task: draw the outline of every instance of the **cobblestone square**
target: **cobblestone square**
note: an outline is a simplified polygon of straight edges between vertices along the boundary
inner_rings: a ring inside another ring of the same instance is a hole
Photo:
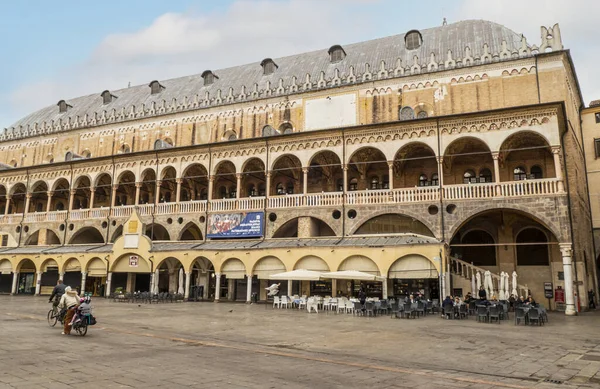
[[[50,307],[46,298],[0,296],[0,388],[56,388],[70,386],[117,388],[178,388],[182,387],[233,388],[328,388],[341,387],[418,388],[600,388],[600,339],[597,335],[598,312],[586,313],[578,317],[550,314],[549,323],[542,327],[516,327],[512,320],[498,324],[477,323],[473,317],[467,320],[444,320],[436,315],[411,320],[386,317],[365,318],[346,314],[325,313],[311,314],[295,309],[273,309],[269,306],[226,303],[188,303],[144,304],[119,303],[97,298],[93,302],[98,324],[90,328],[87,336],[63,336],[59,327],[49,328],[45,316]]]

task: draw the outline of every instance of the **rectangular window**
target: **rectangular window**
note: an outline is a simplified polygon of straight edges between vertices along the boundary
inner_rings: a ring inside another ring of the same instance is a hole
[[[2,235],[2,239],[1,246],[3,247],[7,246],[8,242],[8,235]]]
[[[595,119],[596,123],[600,123],[600,112],[596,113],[595,114]]]
[[[600,158],[600,139],[594,139],[595,152],[596,158]]]

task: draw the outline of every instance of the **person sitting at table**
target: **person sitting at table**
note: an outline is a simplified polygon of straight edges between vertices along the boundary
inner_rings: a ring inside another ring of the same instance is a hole
[[[482,286],[481,285],[478,295],[480,300],[487,300],[487,293],[484,287]]]
[[[454,305],[456,306],[460,306],[462,303],[460,297],[456,296],[454,300]]]
[[[443,300],[442,307],[448,305],[454,305],[454,304],[453,300],[451,296],[445,296],[447,297]]]
[[[528,295],[528,297],[526,301],[526,303],[527,303],[532,306],[536,306],[537,305],[534,299],[533,299],[532,295]]]
[[[467,304],[469,304],[471,302],[472,298],[472,296],[470,292],[468,292],[464,299],[464,303]]]
[[[511,294],[508,300],[510,307],[514,309],[516,300],[515,296],[512,294]]]
[[[516,301],[515,306],[518,307],[519,307],[526,304],[526,302],[523,296],[520,296],[518,300]]]

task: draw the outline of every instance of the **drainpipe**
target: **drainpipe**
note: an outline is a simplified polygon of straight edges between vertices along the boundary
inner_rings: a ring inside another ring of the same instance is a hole
[[[115,138],[113,135],[113,143],[112,150],[111,154],[112,168],[111,182],[109,190],[109,210],[107,218],[107,231],[106,235],[105,244],[108,244],[110,241],[110,236],[111,222],[110,218],[112,213],[113,195],[113,186],[115,181],[115,177],[116,171],[114,155],[115,142]]]
[[[62,247],[66,245],[66,240],[68,228],[68,221],[70,217],[71,208],[71,204],[72,204],[70,200],[71,196],[71,190],[73,183],[73,165],[71,161],[70,166],[71,170],[69,186],[68,193],[68,199],[67,203],[69,204],[67,208],[67,211],[65,221],[64,220],[65,226],[63,238],[63,242],[61,246]]]
[[[343,180],[342,203],[342,236],[339,242],[336,243],[336,245],[340,243],[345,237],[346,227],[346,212],[347,190],[348,190],[346,184],[348,183]],[[342,172],[344,178],[344,167],[348,168],[346,167],[346,151],[345,134],[345,130],[346,129],[342,128]],[[390,177],[389,180],[393,180],[393,177]],[[346,175],[347,178],[347,172]]]
[[[151,234],[150,239],[152,243],[153,241],[154,233],[155,215],[156,209],[160,201],[160,186],[156,185],[159,180],[159,160],[158,153],[159,152],[155,151],[156,163],[156,169],[155,194],[156,198],[154,200],[154,204],[152,208],[151,217],[152,215]]]
[[[21,246],[21,242],[23,230],[23,225],[26,214],[26,212],[25,208],[24,208],[22,217],[20,222],[19,223],[20,228],[19,229],[19,235],[17,248]],[[26,171],[27,180],[26,181],[26,190],[25,194],[26,198],[29,190],[29,185],[30,179],[29,172],[29,168],[27,168]]]
[[[443,192],[442,188],[443,184],[443,171],[440,171],[438,163],[438,170],[439,192],[440,210],[441,218],[441,222],[442,242],[445,242],[445,221],[443,205]],[[441,141],[439,123],[439,117],[436,121],[437,138],[438,154],[439,157],[442,157],[441,152]],[[437,157],[436,162],[437,164]]]
[[[205,244],[207,241],[207,236],[209,220],[209,213],[208,215],[210,204],[209,197],[212,201],[212,193],[207,193],[207,206],[205,223],[205,227],[204,242],[201,244]],[[211,146],[210,143],[208,147],[209,157],[209,161],[207,181],[208,185],[207,190],[209,189],[213,190],[214,188],[210,185],[210,181],[212,168],[212,153]]]
[[[573,247],[572,252],[572,266],[574,270],[574,281],[578,281],[577,269],[576,264],[576,257],[575,242],[573,228],[573,218],[571,208],[570,188],[568,171],[567,166],[567,156],[565,151],[564,142],[564,136],[568,133],[569,129],[569,122],[566,117],[565,107],[563,102],[563,113],[565,116],[564,123],[566,130],[561,136],[560,140],[563,157],[565,164],[565,179],[567,195],[568,211],[570,227],[570,234]],[[565,287],[573,287],[573,285],[568,286],[566,284]],[[579,293],[577,298],[580,299]],[[579,288],[575,289],[578,290]]]

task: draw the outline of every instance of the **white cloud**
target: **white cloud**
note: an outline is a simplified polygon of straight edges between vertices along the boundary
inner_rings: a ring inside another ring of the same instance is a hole
[[[116,33],[106,37],[85,62],[64,70],[51,79],[22,85],[10,94],[9,103],[12,108],[13,121],[24,115],[63,99],[101,92],[106,89],[117,89],[126,87],[129,82],[134,85],[147,83],[155,79],[159,80],[200,73],[204,70],[227,67],[252,62],[259,62],[266,57],[278,57],[311,50],[327,48],[332,44],[364,40],[364,32],[361,27],[348,21],[353,11],[346,1],[291,0],[286,2],[264,0],[252,2],[240,0],[231,4],[225,11],[209,13],[190,11],[183,13],[168,13],[160,16],[149,26],[133,33]],[[360,23],[367,30],[369,23]]]
[[[484,19],[491,20],[504,25],[519,33],[523,33],[530,44],[541,45],[541,39],[540,26],[550,27],[559,22],[563,44],[571,52],[586,105],[592,100],[600,98],[600,78],[596,77],[595,72],[600,59],[596,34],[597,16],[600,12],[600,2],[585,0],[544,0],[496,1],[464,0],[462,6],[457,9],[456,13],[453,17],[463,19]]]

